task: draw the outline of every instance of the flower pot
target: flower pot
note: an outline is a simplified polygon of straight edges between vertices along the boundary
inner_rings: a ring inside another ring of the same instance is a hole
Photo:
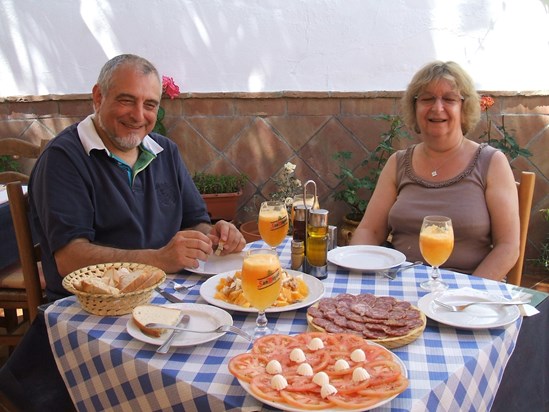
[[[205,202],[210,218],[213,222],[221,220],[231,221],[235,219],[238,203],[243,191],[241,191],[234,193],[206,194],[201,195]]]
[[[261,239],[258,228],[258,224],[257,220],[251,220],[243,223],[239,228],[247,243],[253,242]]]
[[[355,220],[348,215],[343,217],[343,222],[338,232],[338,246],[345,246],[349,245],[350,241],[355,230],[359,224],[361,220]]]

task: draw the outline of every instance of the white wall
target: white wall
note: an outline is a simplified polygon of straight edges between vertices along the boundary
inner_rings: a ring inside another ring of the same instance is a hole
[[[434,59],[455,60],[464,66],[474,78],[479,89],[512,91],[549,90],[549,0],[0,0],[0,97],[30,95],[88,93],[96,80],[99,69],[107,59],[121,53],[130,52],[142,55],[155,63],[162,74],[172,76],[185,92],[277,91],[286,90],[313,91],[364,91],[403,90],[414,72],[425,63]]]

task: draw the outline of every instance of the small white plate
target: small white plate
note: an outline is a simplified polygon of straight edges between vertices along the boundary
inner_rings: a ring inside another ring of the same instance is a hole
[[[190,316],[189,324],[186,327],[197,330],[211,330],[221,325],[232,325],[233,321],[232,316],[227,312],[219,308],[208,305],[192,303],[177,303],[175,304],[167,304],[162,306],[179,309]],[[215,340],[224,335],[226,333],[195,333],[186,331],[178,334],[173,341],[172,346],[177,347],[193,346]],[[130,316],[127,325],[127,332],[134,338],[143,342],[159,346],[165,341],[168,335],[169,331],[165,331],[160,337],[154,337],[144,334],[137,326]]]
[[[289,412],[303,412],[311,409],[295,407],[286,403],[275,402],[265,399],[263,399],[252,392],[249,383],[239,379],[237,380],[247,393],[259,401],[278,409]],[[364,408],[344,408],[335,407],[331,408],[320,409],[320,411],[327,412],[357,412],[364,411]],[[401,394],[396,394],[380,400],[379,402],[371,406],[366,410],[370,410],[381,406],[391,401]],[[394,361],[399,364],[405,377],[408,377],[408,371],[403,361],[398,356],[391,352]],[[369,342],[369,344],[377,346],[382,346],[373,342]],[[383,349],[388,351],[385,347]]]
[[[303,301],[289,305],[280,307],[272,307],[267,309],[266,312],[283,312],[290,311],[309,306],[313,304],[321,298],[324,294],[324,284],[318,279],[312,276],[294,270],[284,269],[288,274],[295,276],[301,276],[307,285],[309,290],[309,294]],[[200,295],[209,303],[224,309],[242,312],[256,313],[258,309],[252,308],[247,308],[243,307],[223,301],[214,297],[217,291],[216,287],[222,278],[234,275],[235,271],[222,273],[208,279],[200,286]]]
[[[199,268],[186,268],[185,270],[195,273],[205,275],[213,275],[234,270],[240,270],[242,267],[242,263],[246,252],[243,251],[238,253],[233,253],[223,256],[218,256],[214,254],[210,255],[207,261],[203,261],[199,260]]]
[[[491,294],[487,292],[475,290],[470,288],[463,288],[441,292],[430,293],[422,297],[418,302],[418,307],[424,312],[426,316],[441,323],[459,328],[470,329],[485,329],[501,327],[516,321],[520,315],[518,306],[476,305],[471,306],[460,312],[452,312],[438,305],[434,301],[435,298],[445,303],[454,304],[473,302],[500,301],[506,299],[499,295]]]
[[[406,258],[404,254],[394,249],[379,246],[363,245],[354,245],[350,246],[338,247],[329,251],[327,256],[329,261],[339,266],[351,269],[365,271],[375,271],[387,269],[397,266],[405,262]]]

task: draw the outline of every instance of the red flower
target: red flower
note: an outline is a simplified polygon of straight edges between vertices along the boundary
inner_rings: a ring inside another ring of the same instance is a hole
[[[480,100],[481,110],[485,111],[489,109],[494,103],[494,99],[492,97],[483,95]]]
[[[178,96],[180,92],[179,88],[175,83],[172,77],[162,76],[162,92],[166,94],[171,99],[173,99]]]

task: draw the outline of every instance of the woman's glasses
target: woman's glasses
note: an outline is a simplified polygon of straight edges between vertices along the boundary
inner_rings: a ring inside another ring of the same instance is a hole
[[[463,96],[456,94],[448,94],[438,97],[431,94],[423,93],[414,97],[414,98],[417,103],[423,106],[432,106],[440,99],[443,106],[448,107],[456,106],[464,100]]]

